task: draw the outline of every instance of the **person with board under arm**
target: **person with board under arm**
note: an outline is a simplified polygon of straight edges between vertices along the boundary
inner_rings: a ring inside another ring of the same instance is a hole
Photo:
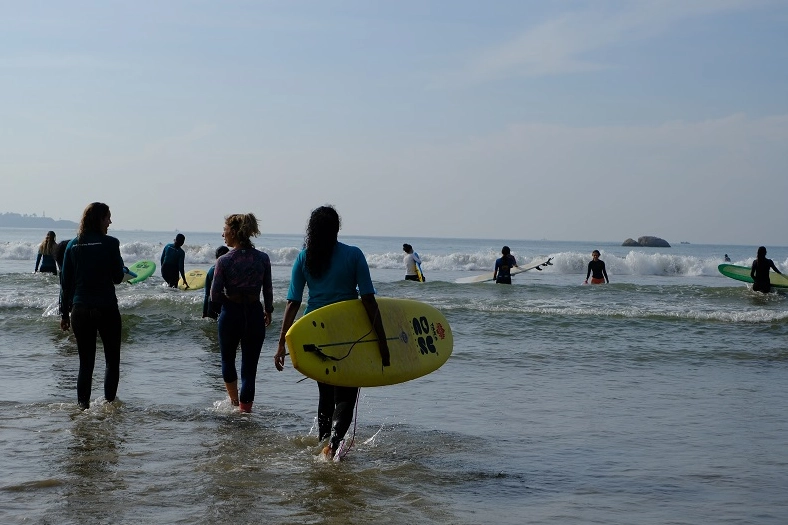
[[[405,280],[424,282],[426,281],[420,266],[421,262],[420,258],[416,252],[415,252],[410,244],[404,243],[403,246],[403,250],[406,254],[403,261],[406,267],[406,271]]]
[[[179,280],[179,273],[183,280],[186,288],[189,288],[186,278],[184,266],[185,262],[185,253],[182,247],[185,241],[185,236],[180,233],[176,235],[173,243],[169,243],[164,248],[160,260],[162,276],[169,286],[174,288],[178,286]]]
[[[73,327],[79,356],[79,371],[77,381],[77,398],[80,409],[89,409],[93,373],[97,346],[96,342],[97,334],[101,337],[106,362],[104,386],[104,398],[109,402],[115,400],[119,381],[122,322],[114,285],[123,281],[124,269],[118,239],[107,235],[108,227],[112,223],[110,209],[105,203],[94,202],[84,210],[76,238],[70,241],[65,250],[61,275],[60,311],[61,315],[60,327],[64,332]]]
[[[772,260],[766,257],[767,250],[764,246],[760,246],[757,251],[757,258],[753,261],[750,275],[754,282],[752,290],[767,293],[771,292],[771,284],[769,274],[771,268],[777,273],[781,274]]]
[[[324,306],[347,300],[358,299],[359,295],[377,337],[382,366],[390,366],[389,350],[367,262],[359,248],[338,242],[338,234],[341,222],[338,214],[332,206],[322,206],[312,211],[308,224],[304,248],[297,257],[292,268],[291,278],[278,346],[274,360],[277,370],[282,371],[284,367],[286,334],[294,322],[302,301],[304,288],[308,286],[308,298],[305,314]],[[340,447],[352,420],[359,389],[355,387],[340,387],[318,382],[319,395],[318,412],[318,426],[319,440],[330,439],[321,452],[327,459],[341,458]]]
[[[257,368],[267,326],[271,324],[271,315],[274,309],[270,258],[267,254],[254,248],[250,238],[260,235],[256,217],[252,213],[231,215],[226,218],[223,235],[226,244],[231,250],[216,260],[213,280],[210,291],[210,301],[221,306],[218,322],[218,331],[222,374],[231,403],[243,412],[251,412],[254,399]],[[241,349],[240,392],[238,386],[238,375],[235,364],[237,349],[240,343]],[[261,290],[264,304],[260,300]]]
[[[599,258],[601,253],[597,250],[593,250],[592,254],[592,260],[588,262],[587,275],[584,284],[588,284],[588,279],[591,275],[591,284],[598,284],[609,283],[609,279],[606,270],[604,261]]]
[[[494,267],[493,280],[498,284],[511,284],[511,277],[510,272],[512,267],[518,267],[515,257],[511,253],[509,246],[503,246],[501,251],[502,257],[497,259]]]

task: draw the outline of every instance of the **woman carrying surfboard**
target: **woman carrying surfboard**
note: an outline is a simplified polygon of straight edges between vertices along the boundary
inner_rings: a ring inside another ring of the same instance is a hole
[[[760,246],[757,251],[757,258],[753,261],[750,275],[754,282],[752,290],[767,293],[771,292],[771,284],[769,274],[771,268],[777,273],[781,274],[772,260],[766,257],[767,250],[764,246]]]
[[[364,255],[359,248],[338,242],[340,218],[333,206],[322,206],[312,211],[308,224],[305,239],[305,248],[299,253],[293,266],[278,347],[274,360],[277,370],[282,371],[284,366],[286,335],[294,321],[303,298],[304,287],[308,285],[308,298],[305,314],[327,305],[360,297],[377,337],[381,359],[381,366],[390,366],[388,343],[379,313],[368,265]],[[330,438],[322,453],[330,460],[335,457],[350,425],[358,394],[358,388],[333,386],[318,381],[319,394],[318,413],[319,440]]]

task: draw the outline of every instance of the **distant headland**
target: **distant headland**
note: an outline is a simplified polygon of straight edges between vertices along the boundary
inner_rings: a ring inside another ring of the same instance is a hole
[[[50,217],[42,216],[13,213],[0,213],[0,227],[17,228],[36,228],[49,229],[62,228],[77,229],[78,223],[68,220],[56,220]]]

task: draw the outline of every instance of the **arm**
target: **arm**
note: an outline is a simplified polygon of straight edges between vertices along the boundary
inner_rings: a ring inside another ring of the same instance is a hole
[[[781,273],[777,268],[773,261],[771,263],[771,269],[773,269],[776,273],[781,274]]]
[[[602,271],[605,279],[607,284],[609,284],[609,279],[607,274],[606,269],[604,262],[602,264]]]
[[[179,256],[179,270],[184,283],[186,289],[190,288],[189,287],[185,274],[185,251],[181,250]]]
[[[292,325],[300,307],[301,303],[300,301],[288,300],[284,311],[282,325],[276,354],[274,358],[275,366],[279,372],[284,369],[284,360],[286,353],[285,345],[286,343],[286,334]]]
[[[160,258],[160,266],[163,266],[165,261],[165,255],[167,251],[169,245],[165,245]]]
[[[210,302],[216,305],[216,311],[219,311],[224,300],[224,284],[223,265],[218,259],[214,267],[214,272],[209,294]]]
[[[112,270],[112,279],[114,284],[118,284],[123,281],[124,273],[124,266],[119,246],[119,240],[115,239],[114,238],[112,246],[112,257],[116,260],[113,261],[111,266]]]
[[[497,259],[494,268],[493,276],[493,280],[496,280],[498,272],[499,266],[499,262]]]
[[[40,261],[41,261],[42,257],[42,253],[39,251],[37,256],[35,265],[34,272],[35,274],[38,270]]]
[[[60,327],[64,332],[70,329],[70,318],[71,302],[73,298],[74,284],[73,271],[69,263],[70,249],[66,249],[60,276],[61,282],[60,301],[59,308],[61,315]]]
[[[587,284],[588,279],[591,274],[592,268],[592,263],[591,260],[588,264],[587,270],[587,274],[584,282],[586,282]]]
[[[751,269],[750,275],[753,280],[755,280],[756,276],[756,270],[757,260],[755,261],[753,261]]]
[[[273,300],[272,275],[270,260],[267,256],[264,262],[264,271],[263,284],[262,288],[265,316],[265,326],[270,326],[272,319],[272,312],[274,311]]]
[[[361,296],[361,300],[364,306],[371,323],[376,333],[383,366],[390,366],[390,355],[385,332],[379,311],[379,307],[375,299],[374,294],[366,294]]]

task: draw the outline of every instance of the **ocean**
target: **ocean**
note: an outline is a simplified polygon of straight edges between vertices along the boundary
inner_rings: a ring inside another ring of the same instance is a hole
[[[275,310],[259,366],[254,413],[241,414],[229,407],[221,377],[215,321],[201,318],[202,291],[183,292],[166,288],[158,272],[144,283],[116,287],[124,325],[118,401],[102,403],[103,368],[97,359],[91,408],[83,412],[76,407],[77,350],[73,334],[59,330],[57,277],[32,273],[38,246],[46,232],[33,229],[0,229],[0,446],[0,524],[242,524],[784,524],[788,516],[788,294],[761,295],[716,271],[726,252],[735,264],[750,265],[757,247],[686,244],[665,248],[631,248],[612,243],[339,236],[365,252],[379,296],[412,298],[432,304],[446,315],[454,331],[455,348],[446,365],[428,376],[394,386],[361,389],[355,427],[355,445],[342,463],[319,460],[315,418],[318,387],[290,367],[279,373],[272,366],[292,263],[302,244],[302,235],[262,235],[256,245],[272,257]],[[513,286],[454,283],[458,278],[491,271],[503,245],[508,244],[520,264],[552,256],[554,265],[515,276]],[[112,230],[127,264],[158,257],[175,233]],[[208,269],[222,240],[219,233],[186,233],[186,269]],[[427,283],[404,282],[402,242],[411,243],[422,258]],[[611,285],[581,286],[592,249],[600,249]],[[788,270],[788,248],[768,246],[770,256],[781,270]],[[57,232],[61,241],[74,232]]]

